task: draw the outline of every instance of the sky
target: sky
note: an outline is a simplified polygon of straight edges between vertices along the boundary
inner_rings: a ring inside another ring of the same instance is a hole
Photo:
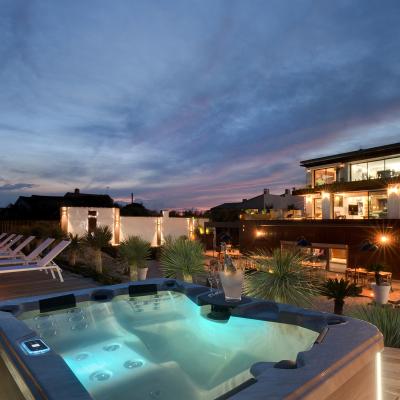
[[[272,193],[281,193],[284,189],[305,185],[305,172],[299,165],[300,160],[400,141],[400,1],[396,0],[313,0],[225,0],[92,0],[0,0],[0,207],[15,201],[18,196],[36,194],[63,194],[76,188],[88,193],[107,193],[119,201],[129,201],[130,194],[150,208],[206,208],[228,201],[239,201],[261,193],[264,188],[270,188]]]

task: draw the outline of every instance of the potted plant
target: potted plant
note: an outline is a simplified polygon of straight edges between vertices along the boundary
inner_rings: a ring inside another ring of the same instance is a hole
[[[137,236],[130,236],[120,244],[119,250],[120,256],[124,259],[129,263],[130,275],[130,280],[135,280],[137,272],[138,280],[146,280],[148,270],[147,261],[150,257],[151,251],[151,244],[148,242]]]
[[[263,250],[258,250],[250,255],[250,261],[256,264],[257,271],[245,275],[245,293],[251,296],[273,301],[301,306],[310,305],[313,297],[319,293],[319,283],[317,278],[312,275],[302,264],[306,257],[300,250],[286,250],[276,249],[270,253]]]
[[[108,226],[99,226],[94,229],[91,233],[88,232],[85,236],[85,240],[86,244],[94,250],[95,254],[95,261],[94,259],[96,271],[101,274],[102,272],[102,248],[108,246],[112,238],[112,232]]]
[[[371,272],[374,272],[375,282],[371,284],[374,295],[374,299],[377,304],[385,304],[388,302],[391,285],[388,283],[383,281],[382,274],[381,276],[380,272],[385,270],[384,265],[377,263],[368,266],[368,270]]]
[[[165,276],[178,279],[182,279],[188,282],[193,282],[193,277],[204,273],[204,267],[205,261],[204,250],[202,244],[196,240],[192,241],[184,237],[173,239],[169,237],[166,241],[161,250],[160,263]]]
[[[343,315],[343,309],[345,302],[345,298],[350,296],[354,297],[360,294],[362,289],[349,281],[342,278],[339,281],[336,277],[335,279],[329,279],[323,284],[321,292],[325,296],[329,299],[334,299],[334,313],[339,315]]]

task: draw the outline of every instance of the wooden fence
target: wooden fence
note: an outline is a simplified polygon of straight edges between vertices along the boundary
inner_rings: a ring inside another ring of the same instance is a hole
[[[58,231],[60,228],[60,222],[56,220],[0,220],[0,233],[4,232],[11,233],[21,233],[25,234],[37,232],[38,236],[42,231],[44,235],[47,232]]]

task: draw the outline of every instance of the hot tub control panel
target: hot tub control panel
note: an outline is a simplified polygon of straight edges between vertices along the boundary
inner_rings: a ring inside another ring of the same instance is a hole
[[[38,355],[46,353],[51,350],[50,349],[41,339],[29,339],[31,340],[23,341],[21,345],[25,352],[29,355]]]

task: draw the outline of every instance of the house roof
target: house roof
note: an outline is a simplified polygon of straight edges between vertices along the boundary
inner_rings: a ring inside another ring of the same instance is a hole
[[[327,156],[306,160],[300,162],[300,166],[307,167],[311,167],[328,164],[353,161],[357,161],[366,159],[371,158],[376,158],[400,154],[400,142],[392,144],[353,151],[334,155]]]
[[[110,208],[115,206],[112,198],[108,195],[86,194],[77,191],[74,193],[69,192],[62,196],[43,196],[39,195],[25,196],[20,196],[12,207],[5,210],[2,215],[12,218],[54,220],[59,219],[60,207],[64,206],[75,207],[87,207]]]

